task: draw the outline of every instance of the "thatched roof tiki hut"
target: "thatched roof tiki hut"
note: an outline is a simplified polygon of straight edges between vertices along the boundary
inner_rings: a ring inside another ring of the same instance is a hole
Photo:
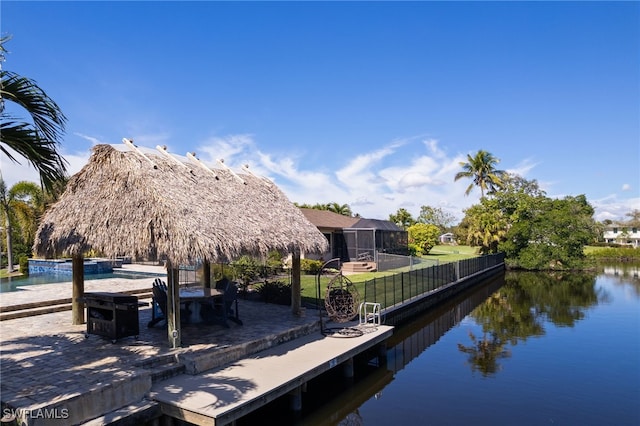
[[[300,253],[321,253],[327,250],[327,240],[287,198],[281,190],[270,181],[247,172],[237,174],[220,162],[220,168],[208,168],[189,153],[188,158],[171,155],[158,146],[156,150],[136,147],[125,138],[123,145],[96,145],[87,165],[71,178],[61,199],[46,212],[36,235],[34,251],[38,256],[49,257],[71,256],[74,260],[73,293],[73,323],[84,323],[84,310],[78,300],[84,293],[83,270],[83,254],[93,249],[108,257],[129,256],[136,258],[154,256],[167,260],[169,295],[168,335],[171,347],[181,346],[177,270],[180,265],[226,263],[243,254],[264,255],[271,251],[293,254],[294,279],[293,284],[292,309],[297,314],[300,308]]]

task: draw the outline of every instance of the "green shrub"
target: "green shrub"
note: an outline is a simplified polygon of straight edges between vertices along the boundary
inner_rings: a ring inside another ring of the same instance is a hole
[[[282,270],[283,266],[283,261],[282,254],[276,251],[272,251],[268,253],[266,261],[266,265],[265,265],[268,270],[278,272]]]
[[[595,259],[602,260],[610,260],[633,261],[640,261],[640,249],[635,249],[630,246],[620,246],[616,247],[601,248],[595,249],[589,252],[588,257]]]
[[[258,285],[256,289],[262,301],[269,303],[284,305],[290,305],[291,299],[291,284],[290,284],[278,280],[274,281],[266,281],[262,284]]]
[[[323,262],[319,260],[316,260],[303,258],[301,261],[301,270],[305,273],[311,275],[316,275],[320,270],[322,268]]]
[[[423,255],[423,251],[421,247],[416,244],[412,243],[409,243],[408,246],[409,255],[414,257]]]
[[[29,271],[29,257],[25,255],[21,255],[19,258],[19,268],[21,273],[24,274],[28,275]]]

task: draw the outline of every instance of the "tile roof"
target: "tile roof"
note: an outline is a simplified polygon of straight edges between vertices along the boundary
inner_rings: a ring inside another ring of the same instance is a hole
[[[302,208],[300,209],[309,222],[319,228],[348,228],[350,227],[360,220],[360,218],[341,215],[327,210],[320,210],[314,209]]]

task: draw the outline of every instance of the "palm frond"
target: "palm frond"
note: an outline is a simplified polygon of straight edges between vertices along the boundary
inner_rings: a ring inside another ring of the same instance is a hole
[[[30,79],[9,71],[2,70],[0,73],[1,80],[0,89],[0,94],[3,100],[8,100],[13,102],[25,109],[31,116],[36,132],[40,134],[43,139],[47,139],[54,142],[58,141],[63,134],[66,121],[66,118],[57,104],[38,86],[36,82]]]
[[[8,117],[3,114],[0,124],[0,150],[11,160],[20,164],[13,154],[15,152],[29,161],[38,171],[40,175],[42,183],[45,188],[52,188],[57,181],[66,179],[66,161],[56,152],[55,143],[47,139],[42,139],[37,133],[29,124],[13,121],[4,121]]]

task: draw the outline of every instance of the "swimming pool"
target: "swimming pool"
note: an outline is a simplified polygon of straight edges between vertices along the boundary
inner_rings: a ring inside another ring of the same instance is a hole
[[[25,277],[21,277],[2,278],[0,281],[0,293],[20,291],[20,287],[32,285],[49,284],[68,282],[72,282],[72,277],[67,274],[32,274]],[[138,279],[153,278],[165,276],[165,274],[158,274],[143,272],[135,272],[127,271],[125,272],[118,272],[95,274],[85,274],[84,280],[86,281],[112,278],[131,279]]]

